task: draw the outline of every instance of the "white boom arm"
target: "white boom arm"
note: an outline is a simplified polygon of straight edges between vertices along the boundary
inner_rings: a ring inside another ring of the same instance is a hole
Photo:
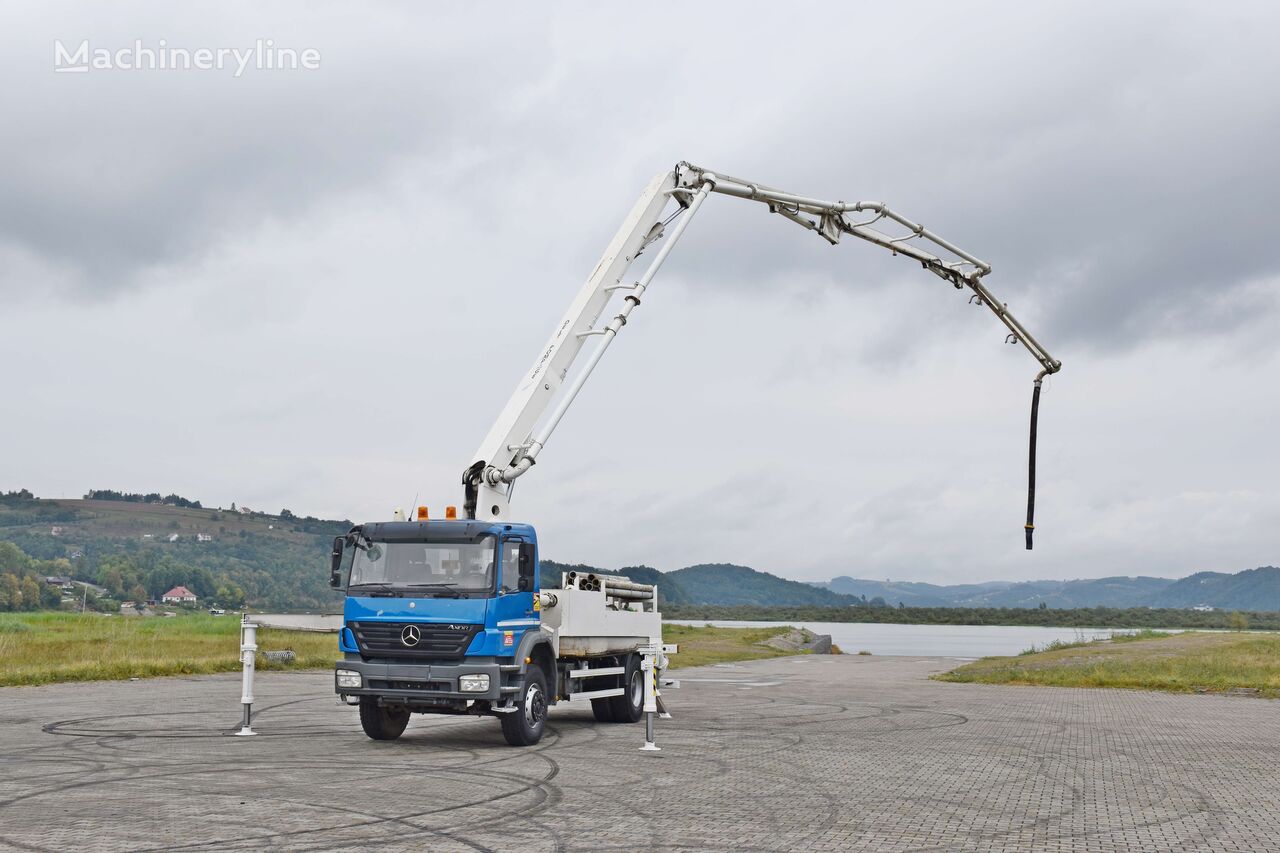
[[[827,201],[795,195],[684,163],[654,178],[641,195],[595,268],[484,439],[464,474],[466,517],[493,520],[506,519],[513,482],[533,466],[545,444],[658,271],[707,196],[713,192],[763,203],[772,211],[818,234],[834,245],[847,233],[912,259],[958,288],[974,291],[969,300],[987,306],[1009,330],[1008,341],[1022,344],[1043,367],[1036,378],[1033,398],[1031,476],[1034,483],[1035,420],[1041,379],[1061,369],[1061,362],[1054,360],[981,282],[992,267],[878,202]],[[665,235],[666,239],[638,280],[623,284],[627,271],[639,253]],[[589,336],[601,338],[567,388],[560,389]],[[602,326],[596,324],[616,292],[622,294],[622,303],[614,317]],[[880,222],[903,233],[892,234],[870,227]],[[1030,548],[1032,523],[1030,495],[1026,537]],[[678,205],[669,217],[663,218],[672,199]]]

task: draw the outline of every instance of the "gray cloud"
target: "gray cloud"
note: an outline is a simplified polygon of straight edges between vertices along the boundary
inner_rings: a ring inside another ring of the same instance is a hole
[[[472,48],[445,35],[460,24],[441,18],[442,27],[407,31],[402,9],[386,8],[361,20],[357,39],[343,40],[343,19],[331,9],[297,24],[295,15],[277,9],[274,15],[223,13],[202,26],[189,23],[185,12],[158,6],[118,20],[92,22],[68,13],[8,30],[4,73],[23,84],[5,87],[0,106],[12,120],[0,144],[0,157],[15,167],[0,172],[0,249],[38,268],[57,272],[76,298],[101,297],[136,284],[148,270],[201,257],[210,247],[276,218],[289,219],[361,187],[394,181],[394,171],[416,161],[467,166],[469,141],[508,135],[514,109],[478,110],[496,88],[508,87],[515,102],[531,83],[511,56],[497,51],[485,61],[483,76],[459,71],[475,59]],[[316,47],[324,57],[318,72],[249,71],[239,79],[226,72],[95,71],[85,75],[51,74],[54,37],[73,47],[86,38],[94,48],[130,47],[137,38],[153,50],[163,37],[171,47],[246,47],[277,32],[279,46]],[[496,22],[490,31],[500,40],[539,26],[528,19]],[[25,278],[0,274],[0,283],[13,292],[30,286]],[[466,135],[448,130],[466,122]],[[447,177],[440,190],[458,189]]]

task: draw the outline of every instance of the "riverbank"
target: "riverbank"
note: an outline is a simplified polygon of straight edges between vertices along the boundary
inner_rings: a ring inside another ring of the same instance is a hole
[[[720,663],[760,660],[809,653],[800,647],[803,642],[811,642],[814,634],[785,625],[748,628],[738,628],[715,626],[693,626],[663,623],[663,642],[669,644],[679,644],[679,653],[670,657],[671,668],[676,669]]]
[[[789,623],[683,620],[666,620],[667,631],[676,624],[703,626],[709,624],[725,628],[774,628],[787,624],[830,637],[847,654],[866,653],[877,656],[944,657],[975,659],[982,657],[1013,655],[1032,646],[1043,647],[1056,643],[1075,643],[1107,638],[1126,631],[1112,628],[1094,629],[1011,626],[915,625],[867,623],[811,622],[798,621]]]
[[[1273,698],[1280,697],[1280,636],[1269,634],[1189,632],[1166,636],[1140,635],[1132,639],[1116,638],[1077,645],[1067,644],[1048,650],[1008,657],[990,657],[933,677],[948,682],[1076,687],[1109,687],[1182,692],[1243,693]]]

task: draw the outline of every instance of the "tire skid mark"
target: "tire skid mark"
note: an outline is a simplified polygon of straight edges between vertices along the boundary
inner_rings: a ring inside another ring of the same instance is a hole
[[[516,781],[525,783],[513,790],[461,803],[452,804],[436,809],[391,816],[375,816],[368,820],[340,826],[298,830],[239,838],[213,840],[187,845],[139,848],[139,853],[146,851],[191,851],[217,849],[229,844],[250,844],[287,839],[295,839],[319,833],[336,833],[392,823],[405,826],[411,835],[438,834],[467,826],[473,821],[468,821],[452,826],[426,828],[409,821],[489,804],[535,790],[539,796],[534,805],[507,813],[519,816],[532,816],[559,802],[563,797],[558,787],[549,783],[560,771],[559,765],[548,756],[539,756],[551,767],[547,775],[539,779],[528,779],[517,774],[480,771],[470,768],[431,768],[434,772],[478,775],[499,781]],[[241,768],[219,768],[214,772],[235,773],[242,772]],[[176,776],[189,775],[189,771],[183,770],[160,776]],[[361,846],[374,846],[377,839],[361,842]],[[482,815],[478,820],[489,821],[489,815]],[[400,834],[396,840],[403,840],[404,836]]]

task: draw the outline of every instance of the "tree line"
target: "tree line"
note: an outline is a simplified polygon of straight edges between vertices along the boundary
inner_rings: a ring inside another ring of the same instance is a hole
[[[0,541],[0,612],[15,611],[28,611],[58,607],[62,597],[60,588],[44,583],[45,575],[69,575],[71,566],[67,560],[35,560],[12,543]]]
[[[153,549],[103,556],[88,572],[86,563],[61,558],[41,559],[28,554],[12,542],[0,541],[0,611],[24,611],[59,608],[62,603],[62,590],[58,585],[45,582],[45,577],[63,577],[89,582],[104,589],[104,594],[93,590],[80,591],[87,607],[104,612],[115,612],[123,601],[131,600],[140,602],[159,598],[174,587],[185,586],[195,594],[201,603],[231,608],[243,607],[246,602],[246,591],[230,577],[216,575],[206,568],[183,563]]]
[[[176,494],[171,494],[163,496],[156,492],[144,494],[136,493],[129,493],[108,489],[90,490],[82,497],[87,500],[120,501],[137,503],[169,505],[186,508],[199,509],[203,508],[199,500],[190,500]]]

